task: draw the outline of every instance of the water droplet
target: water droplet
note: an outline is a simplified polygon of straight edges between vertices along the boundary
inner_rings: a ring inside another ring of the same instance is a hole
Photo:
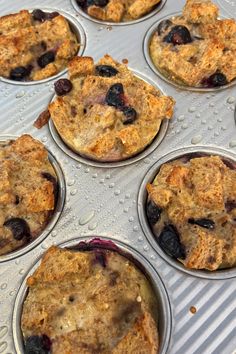
[[[201,116],[200,112],[199,114],[198,112],[195,116],[196,118],[200,118]]]
[[[206,119],[202,119],[201,123],[204,124],[208,123],[207,122]]]
[[[121,192],[120,190],[116,190],[114,193],[114,195],[118,196]]]
[[[17,92],[15,97],[17,98],[20,98],[24,96],[25,95],[25,91],[21,90],[23,91],[19,91],[18,94]]]
[[[179,134],[180,133],[180,129],[177,129],[176,132],[176,134]]]
[[[196,111],[196,107],[193,106],[191,107],[187,110],[191,113],[195,112]]]
[[[76,196],[77,190],[78,189],[74,189],[70,191],[70,195],[74,196],[75,194]]]
[[[75,168],[79,169],[83,166],[80,164],[79,164],[75,166],[77,167]]]
[[[133,222],[134,221],[134,217],[131,216],[129,219],[129,222]]]
[[[88,169],[87,167],[84,171],[85,173],[89,173],[90,171],[89,167]]]
[[[21,262],[20,261],[18,258],[15,262],[16,266],[17,265]]]
[[[94,173],[92,176],[92,178],[95,178],[93,179],[97,178],[98,174],[97,176],[97,173]]]
[[[219,113],[218,110],[216,110],[212,113],[215,115],[217,115]]]
[[[209,105],[209,107],[214,107],[215,105],[214,101],[213,103],[212,101]]]
[[[145,160],[144,158],[144,163],[147,164],[149,164],[151,162],[150,158],[146,158]]]
[[[110,179],[111,178],[110,174],[107,174],[105,177],[106,179]]]
[[[182,126],[182,129],[187,129],[188,128],[188,124],[186,123],[185,122]]]
[[[219,132],[215,132],[214,135],[215,136],[219,136],[221,134]]]
[[[98,222],[94,222],[94,223],[89,224],[88,229],[91,231],[96,229],[98,224],[96,223]]]
[[[79,219],[79,223],[80,225],[84,225],[88,223],[88,222],[92,220],[92,219],[95,215],[95,212],[93,211],[91,211],[85,214]]]
[[[5,290],[7,288],[7,284],[6,283],[2,283],[4,284],[1,284],[0,288],[2,289],[0,290]]]
[[[109,186],[109,188],[113,188],[115,185],[115,183],[110,183]]]
[[[218,122],[222,122],[223,121],[222,118],[219,117],[217,120]]]
[[[120,204],[124,204],[124,200],[122,198],[119,202]]]
[[[128,213],[129,209],[128,208],[124,208],[123,212],[124,210],[124,213]]]
[[[47,245],[46,244],[42,244],[41,247],[42,249],[46,250],[47,249]]]
[[[184,115],[181,115],[176,119],[180,122],[184,121],[185,117]]]
[[[130,193],[128,193],[125,195],[125,199],[130,199],[130,195],[131,197]]]
[[[227,98],[227,103],[231,104],[235,102],[235,97],[233,97],[231,96]]]
[[[212,130],[213,128],[212,124],[211,126],[210,124],[208,127],[208,130]]]
[[[226,126],[222,126],[221,129],[222,130],[224,131],[228,129],[227,128]]]
[[[105,183],[104,182],[104,179],[102,179],[98,182],[101,184]]]
[[[234,111],[235,109],[234,105],[233,107],[232,105],[230,108],[231,111]]]
[[[5,342],[1,342],[0,345],[0,353],[2,353],[6,350],[7,346],[7,343]]]
[[[143,237],[141,236],[139,236],[138,239],[139,242],[142,242],[143,241]]]
[[[19,272],[19,274],[22,274],[20,275],[24,274],[24,269],[20,269]]]
[[[69,185],[67,186],[73,186],[75,184],[75,180],[73,179],[71,180],[69,180],[67,184]]]
[[[149,249],[148,245],[145,245],[143,248],[146,253]]]
[[[136,224],[133,228],[133,231],[137,232],[139,229],[137,225]]]
[[[15,294],[15,291],[10,291],[9,295],[12,296]]]
[[[7,326],[1,326],[0,329],[0,339],[1,339],[7,334],[8,330]]]
[[[202,139],[202,135],[198,135],[194,136],[191,140],[191,143],[195,145],[196,144],[198,144]]]
[[[236,140],[232,140],[229,144],[230,147],[232,148],[236,147]]]
[[[150,258],[153,260],[157,259],[156,258],[156,257],[153,253]]]
[[[113,30],[112,29],[112,26],[110,25],[105,28],[109,31]]]

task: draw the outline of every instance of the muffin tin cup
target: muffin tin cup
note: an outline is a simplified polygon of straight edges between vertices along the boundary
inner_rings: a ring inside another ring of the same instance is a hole
[[[62,10],[58,10],[55,8],[39,8],[42,10],[47,13],[56,12],[65,17],[67,20],[73,33],[76,35],[78,42],[80,45],[78,51],[76,55],[81,57],[85,49],[86,43],[86,37],[85,32],[82,26],[75,17],[72,16],[68,13]],[[69,70],[66,68],[57,73],[57,74],[41,80],[29,81],[18,81],[5,78],[0,76],[0,81],[4,82],[9,84],[21,86],[27,86],[34,85],[43,84],[60,77],[61,76],[65,74]],[[29,10],[31,13],[34,9],[30,8]]]
[[[159,275],[150,263],[139,253],[131,247],[126,245],[121,242],[110,239],[106,237],[96,238],[100,236],[87,236],[85,237],[81,237],[59,244],[59,247],[79,250],[79,243],[82,241],[91,241],[95,237],[97,240],[97,244],[93,248],[98,248],[109,249],[119,253],[123,256],[128,258],[132,262],[143,272],[149,281],[157,298],[158,306],[158,327],[160,347],[158,354],[163,354],[167,353],[172,331],[172,314],[168,295],[164,285]],[[21,329],[21,317],[23,304],[27,296],[28,289],[26,283],[27,278],[36,270],[40,263],[41,256],[29,271],[22,284],[17,295],[13,312],[12,324],[13,330],[13,336],[16,353],[20,354],[24,352],[23,341],[23,337]],[[102,244],[105,240],[106,245]],[[101,247],[99,244],[101,242]]]
[[[146,20],[157,14],[164,6],[166,2],[166,0],[161,0],[161,2],[155,6],[155,8],[150,12],[139,19],[135,20],[128,21],[124,22],[119,22],[119,23],[108,21],[103,21],[95,18],[89,15],[84,11],[81,9],[76,0],[71,0],[71,2],[76,11],[82,16],[89,20],[93,22],[105,26],[121,26],[137,24],[138,23]]]
[[[236,84],[236,79],[235,79],[226,85],[218,87],[209,88],[199,87],[193,87],[178,83],[172,80],[162,73],[155,65],[151,57],[149,48],[150,46],[151,40],[153,36],[156,31],[158,24],[164,20],[170,19],[170,20],[174,17],[178,17],[182,15],[181,11],[176,13],[173,13],[166,16],[162,18],[153,24],[152,25],[148,30],[145,35],[143,43],[143,50],[145,59],[147,63],[154,73],[167,83],[170,84],[176,88],[189,91],[198,92],[212,92],[224,90],[233,86]],[[222,17],[221,15],[220,19],[224,19],[223,15]]]
[[[62,213],[64,205],[66,192],[66,187],[63,173],[60,166],[55,158],[49,150],[48,152],[49,160],[56,174],[58,182],[58,190],[57,203],[53,214],[42,233],[31,242],[25,246],[17,250],[12,252],[5,255],[0,255],[0,263],[8,261],[21,256],[28,252],[34,248],[45,239],[52,230],[58,221]],[[8,136],[0,136],[0,145],[7,141],[16,139],[16,136],[12,136],[6,135]]]
[[[184,156],[189,157],[189,155],[197,156],[201,155],[202,156],[217,155],[224,159],[229,160],[236,166],[236,155],[220,148],[211,146],[200,146],[196,147],[187,147],[176,150],[169,153],[158,160],[149,170],[145,176],[140,186],[138,197],[138,213],[141,226],[149,242],[161,258],[175,268],[190,275],[201,278],[216,280],[223,280],[232,278],[236,277],[236,268],[223,269],[214,271],[189,269],[185,267],[182,263],[175,259],[167,255],[161,248],[156,241],[150,225],[149,225],[146,214],[146,203],[148,195],[146,190],[146,186],[148,183],[152,183],[158,172],[161,166],[165,163],[184,157]]]
[[[129,165],[137,162],[146,157],[154,151],[160,145],[164,138],[167,132],[169,123],[169,119],[164,119],[161,123],[160,128],[153,140],[150,143],[144,150],[137,154],[132,157],[122,160],[123,161],[106,162],[90,159],[84,155],[78,153],[74,150],[70,148],[59,134],[51,118],[49,124],[49,129],[52,136],[55,142],[62,151],[73,159],[77,161],[93,167],[112,168],[120,167]],[[162,94],[166,94],[158,86],[158,85],[148,78],[142,74],[133,70],[131,71],[139,78],[157,88]],[[53,100],[58,96],[54,95]]]

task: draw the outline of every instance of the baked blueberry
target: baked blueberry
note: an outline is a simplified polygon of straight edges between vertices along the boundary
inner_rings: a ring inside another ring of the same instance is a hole
[[[10,71],[10,79],[17,81],[21,81],[25,79],[29,76],[31,69],[23,66],[20,66],[15,68]]]
[[[55,60],[55,55],[54,51],[50,50],[52,51],[49,51],[40,56],[37,60],[38,65],[42,68],[44,68],[50,63],[54,62]]]
[[[67,94],[72,90],[73,86],[70,80],[66,79],[60,79],[54,83],[55,91],[58,96],[62,96]]]
[[[218,72],[216,73],[215,73],[208,78],[203,80],[203,85],[205,84],[206,86],[211,87],[218,87],[226,85],[228,83],[225,75],[219,72]]]
[[[50,353],[51,343],[50,338],[45,335],[40,336],[36,335],[34,335],[29,337],[28,337],[25,342],[25,354],[48,354]]]
[[[11,230],[11,231],[13,235],[14,239],[18,240],[18,241],[23,239],[25,236],[27,239],[30,238],[30,230],[29,226],[25,220],[21,218],[11,218],[6,221],[5,221],[3,225]]]
[[[124,125],[131,124],[137,119],[137,113],[135,109],[131,107],[127,106],[123,107],[122,108],[122,112],[123,112],[125,116],[125,120],[124,118],[123,123]]]
[[[99,76],[106,77],[111,77],[115,76],[118,72],[118,70],[113,67],[109,65],[97,65],[95,68],[96,72]]]
[[[179,235],[177,229],[172,225],[165,225],[163,229],[157,240],[160,246],[166,253],[175,258],[180,258],[184,259],[185,257],[185,250],[183,246],[180,241]]]
[[[43,11],[40,9],[35,9],[32,13],[33,19],[36,21],[44,22],[46,20],[47,14]]]
[[[109,106],[113,106],[117,108],[120,108],[124,106],[124,92],[123,85],[120,83],[116,83],[110,87],[106,95],[105,101]]]
[[[210,229],[214,229],[215,225],[214,221],[206,218],[196,219],[191,218],[187,221],[191,224],[195,224],[204,228]]]
[[[178,26],[174,26],[168,34],[164,38],[164,42],[171,43],[175,45],[181,45],[186,44],[192,42],[191,34],[190,33],[187,27],[180,25],[176,25]]]
[[[162,210],[159,206],[158,206],[151,200],[149,200],[147,204],[147,208],[146,211],[148,220],[151,225],[154,225],[159,221]]]

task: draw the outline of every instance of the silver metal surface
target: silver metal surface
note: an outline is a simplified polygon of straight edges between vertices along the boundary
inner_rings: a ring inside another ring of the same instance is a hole
[[[129,67],[155,83],[164,92],[174,97],[177,102],[173,119],[170,121],[167,132],[161,144],[140,160],[128,165],[115,168],[109,164],[103,167],[93,166],[86,160],[77,161],[59,148],[52,137],[48,125],[38,130],[32,125],[41,112],[46,109],[54,94],[53,84],[54,78],[44,83],[24,85],[20,83],[8,83],[0,81],[0,95],[1,109],[0,120],[1,134],[18,135],[28,133],[42,141],[60,164],[66,181],[67,192],[65,205],[61,216],[51,233],[27,253],[0,264],[0,353],[9,354],[16,354],[13,337],[12,316],[16,296],[28,272],[46,249],[52,245],[66,242],[78,237],[94,234],[110,238],[122,242],[141,254],[158,272],[166,288],[172,308],[172,332],[167,354],[233,354],[236,350],[236,278],[226,279],[209,279],[193,275],[179,269],[160,256],[150,243],[140,224],[138,214],[138,195],[141,183],[153,164],[171,151],[186,147],[212,146],[224,148],[230,154],[236,154],[236,128],[234,120],[234,114],[236,99],[236,88],[232,87],[220,91],[199,93],[177,88],[162,79],[148,66],[144,56],[143,43],[145,35],[152,25],[161,18],[176,12],[180,12],[184,4],[184,0],[167,0],[164,7],[158,13],[139,22],[121,26],[98,23],[83,16],[75,10],[70,0],[43,0],[36,5],[44,8],[53,7],[54,11],[64,11],[77,20],[84,29],[86,40],[86,45],[83,55],[94,57],[95,61],[107,53],[117,60],[128,59]],[[13,13],[25,8],[36,8],[35,0],[10,1],[0,0],[0,16]],[[221,15],[232,16],[235,12],[228,0],[218,0]],[[192,305],[196,308],[196,313],[189,312]]]
[[[169,344],[172,326],[172,318],[170,305],[167,293],[164,284],[154,268],[150,264],[143,256],[131,247],[117,241],[114,243],[120,248],[121,252],[125,252],[125,255],[130,256],[135,260],[135,264],[140,264],[140,269],[145,269],[145,274],[152,285],[157,301],[158,306],[157,313],[160,344],[160,354],[166,354]],[[27,295],[27,289],[26,280],[36,269],[39,266],[40,260],[38,260],[29,271],[22,284],[17,295],[14,307],[12,323],[13,323],[13,332],[15,347],[17,353],[23,353],[23,340],[20,325],[21,321],[22,307],[24,301]],[[60,247],[72,247],[78,245],[82,241],[88,241],[94,238],[92,236],[90,237],[73,239],[73,240],[60,244]]]

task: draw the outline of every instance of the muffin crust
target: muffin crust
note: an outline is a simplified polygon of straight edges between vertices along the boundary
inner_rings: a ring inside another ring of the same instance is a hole
[[[204,156],[188,160],[182,159],[176,160],[163,164],[152,184],[146,185],[149,197],[147,207],[147,216],[157,241],[166,253],[177,258],[188,268],[215,270],[219,268],[229,268],[236,265],[236,175],[235,165],[231,164],[217,156]]]
[[[95,65],[93,59],[89,57],[76,57],[69,64],[69,78],[72,84],[73,88],[68,94],[56,98],[49,106],[49,111],[54,124],[60,135],[67,145],[80,154],[96,160],[105,161],[117,161],[126,159],[142,151],[146,146],[150,144],[158,132],[163,119],[169,119],[173,116],[174,100],[170,97],[164,96],[154,87],[133,75],[126,66],[113,60],[110,56],[107,55]],[[97,70],[98,66],[108,66],[117,72],[116,74],[108,77],[102,76]],[[131,110],[131,113],[135,113],[134,119],[127,121],[127,117],[124,113],[125,109]],[[110,94],[114,87],[124,90],[121,94]]]
[[[84,252],[62,249],[52,246],[45,254],[39,267],[27,281],[29,292],[23,306],[23,311],[21,324],[27,347],[27,343],[32,336],[47,335],[51,342],[50,353],[58,353],[62,354],[69,353],[106,353],[119,354],[127,352],[141,354],[156,354],[158,350],[158,336],[154,312],[156,310],[155,297],[145,276],[127,259],[113,251],[98,249]]]
[[[212,1],[187,0],[181,16],[171,18],[160,23],[150,42],[150,55],[154,64],[161,73],[169,79],[179,84],[191,87],[216,87],[223,86],[235,79],[236,75],[236,21],[233,19],[218,19],[219,12],[218,8]]]
[[[23,10],[18,13],[0,17],[0,76],[21,81],[29,81],[45,79],[56,74],[66,67],[68,61],[77,53],[79,45],[76,37],[71,30],[69,24],[65,18],[57,13],[45,14],[45,19],[40,20],[36,20],[34,14],[26,10]],[[25,68],[18,73],[16,68],[21,68]],[[45,53],[47,58],[40,59]]]
[[[50,218],[54,209],[57,189],[57,179],[53,168],[48,159],[48,153],[42,144],[28,135],[24,135],[14,141],[0,145],[0,162],[1,166],[0,179],[0,255],[7,254],[22,247],[32,241],[42,232]]]

